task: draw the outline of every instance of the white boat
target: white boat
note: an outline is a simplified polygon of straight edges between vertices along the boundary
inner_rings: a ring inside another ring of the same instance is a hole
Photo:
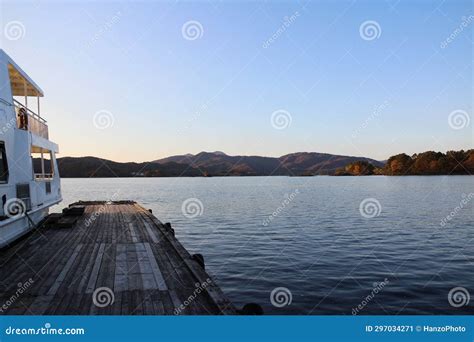
[[[49,140],[48,126],[40,111],[40,98],[44,96],[43,92],[39,87],[4,51],[0,49],[0,202],[0,248],[12,242],[37,226],[48,214],[49,208],[62,200],[59,175],[56,160],[56,154],[59,146]]]

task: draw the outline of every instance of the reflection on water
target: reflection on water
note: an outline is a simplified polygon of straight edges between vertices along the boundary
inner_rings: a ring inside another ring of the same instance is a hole
[[[245,303],[254,302],[261,304],[267,314],[459,314],[474,313],[474,298],[467,305],[450,305],[448,294],[452,288],[461,287],[474,297],[474,194],[474,182],[471,176],[445,177],[273,177],[66,179],[62,180],[63,206],[80,199],[133,199],[150,209],[162,222],[171,222],[179,239],[191,253],[203,253],[207,268],[233,302],[240,306]]]

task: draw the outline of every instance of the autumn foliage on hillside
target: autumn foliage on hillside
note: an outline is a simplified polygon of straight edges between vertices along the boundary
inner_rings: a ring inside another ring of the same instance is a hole
[[[384,174],[389,175],[461,175],[474,174],[474,150],[462,151],[449,151],[445,154],[440,152],[429,151],[411,156],[411,157],[405,154],[400,154],[389,158],[384,168]]]
[[[375,167],[370,163],[366,161],[357,161],[347,165],[347,166],[343,168],[337,169],[335,175],[339,176],[348,175],[358,176],[361,175],[373,175],[374,173]]]
[[[429,151],[411,156],[403,153],[390,157],[383,168],[377,168],[365,161],[360,161],[349,164],[345,167],[337,170],[335,175],[372,175],[376,174],[385,175],[474,175],[474,149],[466,151],[449,151],[445,153]]]

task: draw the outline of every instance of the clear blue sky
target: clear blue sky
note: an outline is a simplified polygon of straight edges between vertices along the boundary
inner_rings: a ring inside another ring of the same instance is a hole
[[[295,151],[315,151],[383,159],[400,152],[412,153],[430,150],[468,149],[473,147],[473,19],[469,17],[474,14],[471,1],[358,1],[201,2],[111,1],[66,2],[52,1],[1,1],[2,47],[44,89],[43,112],[49,122],[51,138],[60,145],[61,156],[91,155],[121,161],[146,161],[174,154],[220,150],[232,155],[240,154],[278,156]],[[454,130],[448,123],[449,113],[460,109],[469,114],[470,125]],[[271,123],[272,113],[283,109],[291,115],[291,124],[283,129],[275,129]],[[184,39],[182,28],[190,20],[199,22],[203,29],[195,40]],[[366,20],[378,23],[375,39],[360,33],[360,27]],[[19,39],[6,39],[5,30],[13,20],[21,23]],[[95,114],[103,109],[113,115],[113,124],[103,129]],[[285,26],[285,15],[291,23]],[[455,37],[443,45],[448,37]]]

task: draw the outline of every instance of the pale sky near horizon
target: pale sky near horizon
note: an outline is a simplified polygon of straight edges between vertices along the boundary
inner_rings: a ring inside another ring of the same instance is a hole
[[[219,150],[231,155],[280,156],[291,152],[308,151],[361,156],[382,160],[401,152],[410,154],[430,150],[443,151],[473,148],[473,38],[474,14],[471,1],[267,1],[137,1],[20,1],[0,2],[1,46],[43,89],[42,113],[48,121],[51,139],[60,145],[60,156],[94,156],[120,161],[149,161],[170,155]]]

